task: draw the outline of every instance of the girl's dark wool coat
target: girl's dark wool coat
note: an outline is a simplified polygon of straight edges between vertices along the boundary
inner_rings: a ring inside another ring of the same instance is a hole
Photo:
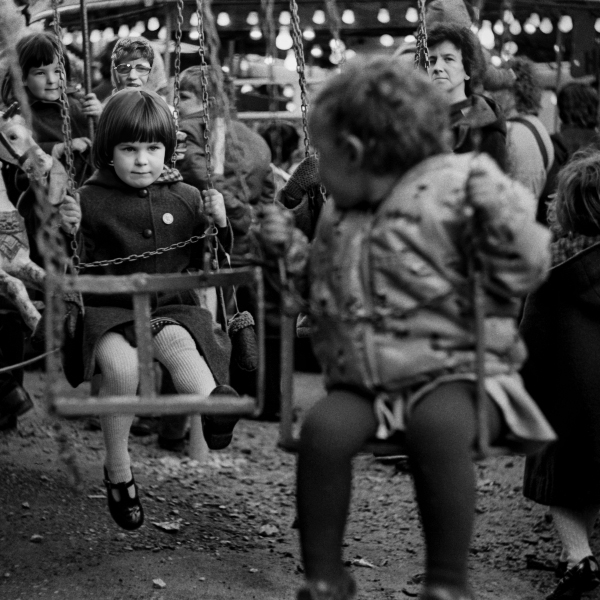
[[[524,481],[524,495],[541,504],[553,506],[580,506],[600,503],[600,368],[600,245],[595,245],[552,269],[548,280],[527,299],[521,331],[529,350],[529,358],[521,371],[528,391],[545,414],[559,439],[540,453],[527,459]]]
[[[112,169],[99,169],[79,191],[81,200],[82,218],[80,230],[83,262],[114,259],[166,247],[204,233],[209,225],[198,190],[182,182],[156,182],[149,187],[140,189],[129,187],[118,178]],[[229,337],[214,320],[210,312],[197,305],[194,293],[190,291],[174,292],[154,293],[151,297],[152,317],[168,317],[176,320],[190,332],[213,374],[217,384],[227,383],[231,348]],[[83,368],[82,379],[89,380],[95,371],[95,347],[102,334],[133,322],[133,305],[131,295],[86,295],[84,299],[85,311],[83,330]],[[188,269],[203,269],[203,245],[202,241],[149,258],[121,264],[85,269],[84,274],[109,275],[127,275],[140,272],[152,274],[186,273]],[[218,237],[224,248],[230,251],[232,244],[232,235],[229,227],[219,229]]]

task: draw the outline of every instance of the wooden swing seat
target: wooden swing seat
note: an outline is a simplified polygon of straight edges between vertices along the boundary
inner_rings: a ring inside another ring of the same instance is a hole
[[[104,295],[111,294],[133,295],[134,315],[140,378],[139,395],[80,399],[62,397],[50,390],[53,409],[60,416],[82,416],[101,415],[114,413],[144,415],[171,414],[199,414],[258,415],[262,411],[264,380],[264,308],[262,270],[257,267],[245,267],[211,273],[155,275],[141,273],[125,276],[98,276],[88,275],[51,278],[48,288],[50,294],[79,293]],[[150,294],[163,291],[183,291],[198,288],[256,285],[258,304],[256,329],[258,337],[258,350],[257,397],[244,396],[240,397],[224,395],[208,397],[190,394],[160,395],[156,393],[152,335],[150,325],[151,313]],[[48,319],[48,340],[52,339],[52,319]]]

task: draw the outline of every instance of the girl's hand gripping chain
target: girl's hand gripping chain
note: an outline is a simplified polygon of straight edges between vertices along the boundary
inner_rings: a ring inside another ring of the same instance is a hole
[[[215,189],[203,190],[202,195],[204,202],[204,209],[207,215],[212,218],[216,226],[221,228],[227,226],[227,219],[223,195]]]
[[[66,194],[65,197],[59,208],[61,219],[61,227],[68,233],[74,234],[78,229],[80,224],[82,215],[78,198],[74,198]]]

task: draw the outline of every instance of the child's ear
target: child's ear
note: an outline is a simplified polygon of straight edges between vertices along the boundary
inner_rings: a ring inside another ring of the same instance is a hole
[[[351,166],[354,168],[360,168],[363,163],[365,148],[363,143],[357,136],[350,134],[345,134],[343,137],[344,149]]]

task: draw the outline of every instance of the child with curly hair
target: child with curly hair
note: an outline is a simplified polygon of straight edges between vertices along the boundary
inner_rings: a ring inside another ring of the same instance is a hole
[[[327,82],[313,102],[310,123],[311,138],[318,152],[320,177],[332,199],[323,206],[307,264],[298,259],[307,248],[306,238],[291,226],[289,214],[270,206],[262,220],[260,235],[270,255],[282,257],[297,290],[307,292],[314,351],[323,368],[328,395],[309,411],[301,430],[297,478],[297,497],[301,546],[307,581],[297,600],[349,600],[356,597],[356,584],[343,567],[342,544],[350,501],[353,458],[371,437],[385,438],[395,432],[403,434],[410,459],[427,548],[426,576],[420,600],[465,600],[472,598],[467,579],[467,560],[474,519],[475,489],[473,455],[480,442],[476,405],[476,341],[470,258],[476,252],[482,267],[486,308],[485,371],[485,404],[490,445],[527,451],[555,438],[552,431],[526,391],[516,371],[526,356],[515,325],[521,298],[543,281],[549,261],[548,232],[534,221],[529,193],[502,173],[489,156],[451,153],[447,102],[421,74],[403,69],[395,59],[381,59],[351,62],[344,71]]]

